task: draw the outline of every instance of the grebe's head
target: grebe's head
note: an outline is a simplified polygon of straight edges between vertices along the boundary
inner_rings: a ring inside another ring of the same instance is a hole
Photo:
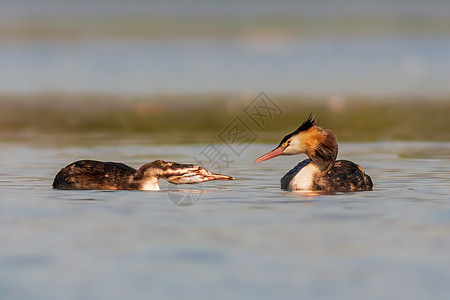
[[[184,184],[199,183],[207,181],[216,180],[234,180],[235,178],[230,176],[218,174],[211,172],[200,166],[192,165],[184,165],[185,167],[177,169],[171,170],[173,171],[168,172],[164,178],[171,183],[176,184]]]
[[[334,154],[330,153],[334,160],[337,155],[337,141],[335,135],[331,131],[321,128],[318,124],[316,117],[312,114],[294,131],[283,138],[278,147],[255,160],[254,163],[263,161],[282,155],[306,154],[311,158],[315,154],[327,156],[327,152],[335,152]]]
[[[209,171],[200,166],[195,165],[191,164],[182,164],[174,162],[168,162],[161,160],[157,160],[144,166],[148,170],[147,173],[150,176],[156,176],[160,178],[164,179],[174,184],[186,184],[197,183],[214,180],[234,180],[235,178],[226,175],[216,174]]]

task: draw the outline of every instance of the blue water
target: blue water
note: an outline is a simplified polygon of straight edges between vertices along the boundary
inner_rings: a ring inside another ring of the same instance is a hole
[[[237,177],[235,182],[215,182],[179,187],[161,182],[162,192],[128,191],[56,191],[51,189],[52,178],[60,168],[76,159],[85,158],[119,161],[138,166],[158,158],[182,162],[193,162],[205,146],[184,145],[158,146],[146,140],[145,145],[110,141],[107,146],[64,146],[60,144],[1,143],[0,152],[0,266],[0,298],[8,299],[251,299],[446,299],[450,292],[450,204],[449,200],[450,156],[449,143],[399,143],[341,144],[339,157],[359,162],[375,182],[374,192],[366,192],[316,196],[280,191],[279,178],[303,156],[282,157],[253,165],[253,159],[273,148],[274,145],[251,145],[239,155],[228,154],[233,161],[222,172]]]
[[[270,94],[297,93],[323,96],[360,95],[382,95],[438,96],[450,94],[450,39],[445,37],[375,38],[292,38],[282,39],[247,39],[243,38],[219,39],[131,40],[86,40],[75,42],[41,41],[26,42],[22,41],[2,41],[0,48],[0,91],[10,93],[58,92],[67,93],[176,94],[181,93],[256,93],[263,91]]]

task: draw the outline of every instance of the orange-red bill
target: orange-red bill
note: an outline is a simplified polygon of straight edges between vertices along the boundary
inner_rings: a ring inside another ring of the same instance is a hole
[[[267,153],[256,159],[254,162],[255,163],[267,160],[275,157],[281,155],[284,149],[284,148],[279,147]]]

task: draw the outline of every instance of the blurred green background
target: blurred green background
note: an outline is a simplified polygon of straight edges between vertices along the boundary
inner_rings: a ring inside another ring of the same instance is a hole
[[[266,1],[209,1],[203,0],[105,1],[0,0],[0,139],[7,141],[52,140],[69,143],[78,136],[91,137],[94,141],[99,136],[121,139],[145,137],[148,141],[168,143],[203,143],[212,139],[250,104],[260,92],[264,92],[284,111],[281,117],[272,119],[266,130],[258,130],[259,142],[274,142],[295,128],[312,112],[318,115],[322,124],[336,132],[342,141],[429,140],[450,140],[450,2],[441,0],[351,1]]]

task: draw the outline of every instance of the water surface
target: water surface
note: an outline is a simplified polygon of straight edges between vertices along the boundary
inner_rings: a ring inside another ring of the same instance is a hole
[[[221,172],[237,177],[235,182],[215,182],[179,187],[160,182],[164,190],[157,192],[131,191],[58,191],[50,189],[53,177],[60,168],[76,159],[87,158],[118,161],[137,166],[157,158],[192,163],[204,146],[148,146],[118,145],[83,147],[37,147],[3,143],[0,148],[0,238],[2,247],[0,253],[0,298],[5,299],[167,299],[171,298],[196,299],[344,299],[445,298],[449,295],[450,265],[450,205],[449,201],[450,153],[448,143],[387,143],[341,144],[340,157],[360,163],[371,176],[375,184],[374,192],[366,192],[313,196],[279,190],[279,177],[301,157],[283,157],[258,164],[250,163],[254,158],[271,149],[274,145],[252,145],[239,156],[230,154],[231,164]]]
[[[0,91],[7,93],[39,93],[51,91],[65,93],[177,94],[220,93],[253,93],[264,91],[270,94],[280,94],[293,93],[326,95],[355,94],[382,96],[397,94],[418,96],[422,95],[435,97],[449,94],[450,90],[447,79],[450,74],[450,38],[430,36],[408,37],[384,37],[370,36],[362,38],[310,38],[292,36],[292,37],[237,38],[221,39],[207,38],[144,40],[90,39],[75,42],[41,41],[3,41],[0,50]]]

